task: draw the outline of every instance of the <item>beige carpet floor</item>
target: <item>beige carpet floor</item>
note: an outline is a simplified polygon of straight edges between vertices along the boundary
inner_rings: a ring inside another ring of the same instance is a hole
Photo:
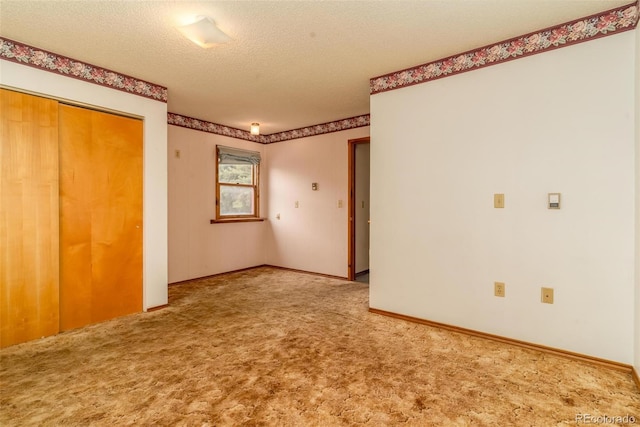
[[[169,288],[170,307],[157,311],[129,316],[0,350],[0,426],[125,426],[129,425],[204,426],[332,426],[347,425],[388,426],[536,426],[577,425],[576,416],[634,416],[640,425],[640,394],[629,374],[542,353],[369,313],[367,285],[266,267],[183,283]]]

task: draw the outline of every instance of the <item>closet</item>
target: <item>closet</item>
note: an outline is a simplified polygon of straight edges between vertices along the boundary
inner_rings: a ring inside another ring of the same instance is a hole
[[[143,125],[140,120],[64,104],[51,99],[0,89],[0,158],[2,163],[0,173],[0,348],[142,310],[142,157]]]

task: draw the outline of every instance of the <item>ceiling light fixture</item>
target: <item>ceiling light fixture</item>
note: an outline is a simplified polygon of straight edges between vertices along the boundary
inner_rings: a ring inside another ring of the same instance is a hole
[[[250,129],[250,133],[253,135],[259,135],[260,133],[259,127],[259,123],[254,123],[256,122],[252,123]]]
[[[207,48],[230,41],[230,37],[220,30],[212,19],[205,16],[197,16],[195,22],[187,25],[179,26],[178,29],[183,35],[196,44],[203,48]]]

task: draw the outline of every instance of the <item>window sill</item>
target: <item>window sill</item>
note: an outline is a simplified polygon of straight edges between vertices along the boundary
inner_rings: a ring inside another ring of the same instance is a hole
[[[266,220],[268,218],[230,218],[228,219],[212,219],[210,220],[210,224],[232,223],[251,222],[262,222]]]

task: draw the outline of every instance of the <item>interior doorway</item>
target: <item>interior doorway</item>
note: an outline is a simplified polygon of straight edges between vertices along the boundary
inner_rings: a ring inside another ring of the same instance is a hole
[[[369,235],[370,191],[370,137],[348,140],[349,189],[348,212],[348,279],[353,281],[359,278],[368,283],[369,265]]]

